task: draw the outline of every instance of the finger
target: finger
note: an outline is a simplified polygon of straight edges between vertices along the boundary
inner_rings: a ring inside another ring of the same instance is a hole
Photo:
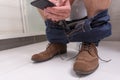
[[[54,16],[61,17],[65,17],[65,18],[69,16],[71,14],[67,12],[65,12],[61,13],[63,12],[57,13],[48,11],[47,9],[43,10],[46,12],[43,14],[47,14],[45,13],[50,14]]]
[[[65,18],[70,16],[70,13],[66,12],[62,13],[63,12],[59,13],[49,12],[49,13],[54,15],[58,17],[65,17]]]
[[[47,17],[46,18],[50,19],[63,18],[65,17],[63,16],[59,16],[54,14],[48,13],[50,12],[45,12],[45,14],[43,14]]]
[[[46,13],[46,15],[47,19],[51,19],[57,21],[64,20],[66,16],[58,16],[50,13]]]
[[[48,12],[45,10],[44,11],[44,16],[48,19],[50,19],[55,15]]]
[[[70,0],[48,0],[53,3],[57,6],[62,6],[60,5],[67,3],[65,2]]]
[[[71,9],[70,1],[68,0],[61,0],[64,1],[62,5],[61,3],[61,6],[50,7],[46,8],[51,11],[58,12],[70,11]],[[59,1],[60,0],[58,0],[58,1]]]
[[[62,6],[64,7],[49,7],[46,9],[50,12],[59,14],[60,13],[70,13],[71,11],[72,10],[68,7]]]

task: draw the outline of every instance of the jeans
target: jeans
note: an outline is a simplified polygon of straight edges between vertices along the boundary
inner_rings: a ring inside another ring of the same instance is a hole
[[[68,21],[64,21],[65,24],[62,24],[62,25],[57,22],[54,22],[50,20],[46,20],[45,22],[46,26],[46,35],[49,42],[54,43],[61,43],[66,44],[70,42],[81,42],[96,43],[97,46],[99,42],[99,41],[111,35],[111,25],[109,21],[110,19],[110,17],[108,13],[108,10],[103,10],[105,11],[102,11],[92,18],[87,18],[87,17],[83,19]]]

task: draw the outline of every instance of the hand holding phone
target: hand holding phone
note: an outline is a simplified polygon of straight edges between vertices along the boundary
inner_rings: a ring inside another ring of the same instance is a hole
[[[58,5],[56,4],[56,6],[55,7],[48,7],[48,8],[44,9],[44,14],[48,19],[51,19],[52,21],[61,21],[61,20],[64,20],[70,16],[70,13],[71,13],[71,5],[70,5],[70,1],[69,0],[61,0],[60,5]],[[54,1],[56,1],[56,0],[49,0],[54,3]],[[57,0],[58,1],[58,0]]]
[[[48,19],[51,19],[53,21],[60,21],[65,19],[70,16],[71,7],[70,2],[69,0],[48,0],[50,1],[46,0],[35,0],[37,1],[33,1],[31,4],[36,7],[42,9],[43,11],[44,16]]]

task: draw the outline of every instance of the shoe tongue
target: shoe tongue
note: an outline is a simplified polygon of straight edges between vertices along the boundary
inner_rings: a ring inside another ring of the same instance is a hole
[[[92,43],[86,42],[85,42],[82,44],[81,51],[89,51],[90,50],[92,46],[91,47]]]

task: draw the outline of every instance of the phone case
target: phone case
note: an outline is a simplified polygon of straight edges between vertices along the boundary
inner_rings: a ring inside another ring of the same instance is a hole
[[[36,0],[32,2],[31,1],[31,5],[32,5],[38,8],[43,9],[48,7],[52,7],[56,5],[51,2],[47,0]]]

